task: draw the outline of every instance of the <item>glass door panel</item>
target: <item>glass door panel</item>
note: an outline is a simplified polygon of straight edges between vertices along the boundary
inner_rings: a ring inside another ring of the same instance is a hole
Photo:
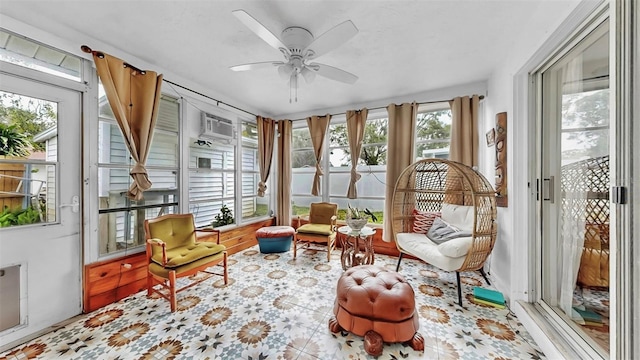
[[[542,148],[541,180],[542,219],[542,299],[571,330],[604,356],[609,356],[609,287],[609,190],[610,186],[609,165],[610,144],[609,123],[609,44],[608,21],[604,21],[554,63],[541,72],[542,126],[541,144]]]

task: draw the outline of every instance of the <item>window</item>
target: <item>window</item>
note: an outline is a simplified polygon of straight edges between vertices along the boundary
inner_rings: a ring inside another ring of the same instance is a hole
[[[53,223],[58,221],[56,211],[56,178],[58,153],[57,148],[57,103],[21,95],[0,91],[0,135],[3,143],[1,155],[5,155],[0,160],[0,227],[6,227],[39,223]]]
[[[81,81],[81,73],[82,65],[81,58],[44,45],[18,35],[8,32],[4,30],[0,30],[0,61],[4,61],[10,63],[76,81]]]
[[[234,142],[226,138],[206,138],[199,139],[191,138],[189,148],[189,211],[194,214],[195,223],[197,227],[210,226],[214,220],[216,215],[220,215],[223,205],[230,210],[233,217],[233,222],[222,224],[227,225],[237,222],[237,213],[235,205],[236,157],[236,146]]]
[[[242,221],[268,215],[269,211],[269,193],[270,187],[268,186],[264,197],[257,196],[258,185],[260,181],[260,177],[258,159],[258,140],[257,127],[255,123],[243,122],[242,125]]]
[[[337,203],[339,207],[339,219],[345,219],[345,210],[349,204],[362,208],[368,208],[377,216],[377,223],[382,223],[384,206],[387,152],[388,119],[383,112],[369,114],[365,127],[365,133],[357,168],[362,178],[356,183],[358,199],[348,199],[347,194],[351,173],[351,156],[349,148],[346,124],[344,118],[333,117],[328,136],[330,138],[329,155],[331,166],[329,170],[330,194],[329,201]]]
[[[360,156],[358,160],[357,171],[362,176],[356,184],[358,199],[348,199],[347,194],[351,173],[351,158],[345,116],[333,116],[328,131],[328,147],[325,148],[324,163],[329,163],[329,170],[325,169],[324,183],[328,182],[329,194],[316,197],[311,196],[310,192],[315,172],[315,157],[308,129],[305,125],[293,130],[292,162],[293,172],[292,187],[293,215],[307,214],[309,203],[317,201],[330,201],[339,204],[339,219],[344,219],[346,207],[350,205],[371,210],[378,217],[377,222],[382,224],[386,189],[386,176],[388,121],[386,111],[369,112],[365,128],[365,132]],[[451,112],[447,102],[422,105],[416,120],[416,147],[415,151],[417,160],[431,157],[447,159],[449,152],[451,121]]]
[[[358,199],[348,199],[346,195],[350,181],[351,159],[344,115],[332,117],[327,136],[329,146],[325,148],[323,163],[329,163],[329,168],[324,170],[323,182],[328,183],[329,193],[318,196],[312,196],[310,192],[312,186],[316,162],[308,128],[304,125],[299,128],[293,130],[292,163],[293,170],[292,179],[292,215],[299,215],[308,214],[310,202],[327,201],[336,202],[339,206],[339,219],[344,219],[347,205],[369,208],[378,218],[378,223],[382,223],[382,216],[384,204],[386,174],[388,121],[384,112],[369,114],[365,129],[365,136],[357,169],[362,178],[356,184],[358,191]]]
[[[292,203],[292,214],[295,215],[309,214],[309,204],[313,202],[323,201],[321,197],[311,195],[311,189],[316,168],[315,169],[316,162],[312,143],[309,130],[306,124],[302,127],[293,129],[292,134],[292,179],[291,183]]]
[[[419,160],[427,158],[433,158],[448,159],[451,133],[451,111],[448,103],[438,103],[434,104],[429,104],[420,110],[417,116],[416,123],[416,144],[415,159]]]
[[[100,89],[99,105],[98,156],[99,228],[99,254],[102,256],[130,248],[144,245],[144,220],[163,214],[176,212],[178,203],[178,176],[179,132],[178,128],[179,116],[179,104],[176,99],[164,96],[161,97],[158,117],[146,166],[150,180],[153,184],[151,188],[144,192],[144,200],[134,201],[125,196],[132,182],[129,171],[136,164],[131,157],[121,132],[112,113],[104,92]]]

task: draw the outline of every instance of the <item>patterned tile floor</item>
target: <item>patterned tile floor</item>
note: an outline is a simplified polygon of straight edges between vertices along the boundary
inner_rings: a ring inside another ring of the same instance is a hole
[[[342,271],[337,251],[328,264],[325,253],[309,249],[299,252],[298,259],[293,262],[291,253],[261,254],[256,246],[230,257],[230,283],[225,287],[220,277],[215,276],[179,294],[178,312],[170,313],[168,301],[160,298],[149,299],[141,292],[89,314],[83,315],[61,328],[1,354],[0,359],[245,359],[373,359],[364,350],[362,338],[346,332],[330,333],[328,325],[335,296],[335,286]],[[406,259],[399,270],[414,289],[421,333],[425,340],[425,351],[416,351],[402,344],[385,344],[383,354],[377,359],[536,359],[545,357],[516,318],[507,311],[472,303],[472,286],[485,286],[479,274],[462,273],[464,308],[454,303],[456,298],[455,273],[442,272],[422,262]],[[397,259],[377,254],[375,264],[394,270]]]

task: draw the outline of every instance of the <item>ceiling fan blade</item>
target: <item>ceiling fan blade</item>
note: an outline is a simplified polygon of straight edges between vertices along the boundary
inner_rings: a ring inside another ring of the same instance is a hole
[[[243,10],[235,10],[231,12],[241,21],[241,22],[262,39],[271,46],[276,49],[281,51],[287,58],[290,54],[287,46],[283,44],[281,40],[257,20],[249,14]]]
[[[308,59],[313,59],[318,57],[341,45],[346,42],[358,33],[358,30],[350,20],[349,20],[337,25],[318,37],[310,44],[305,49],[302,53]]]
[[[357,76],[346,71],[327,65],[316,63],[312,63],[307,66],[317,73],[317,74],[330,79],[350,84],[354,84],[358,80]]]
[[[242,71],[262,69],[270,67],[279,66],[284,64],[284,62],[278,61],[271,61],[267,62],[260,62],[243,64],[232,66],[230,68],[231,70],[236,71]]]

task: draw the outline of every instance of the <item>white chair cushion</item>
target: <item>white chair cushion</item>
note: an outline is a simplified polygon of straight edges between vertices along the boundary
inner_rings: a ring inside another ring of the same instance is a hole
[[[446,256],[455,258],[460,257],[465,257],[471,247],[473,242],[472,237],[461,237],[459,238],[455,238],[444,242],[438,245],[437,246],[439,252]]]
[[[465,260],[465,256],[453,257],[444,255],[438,248],[439,246],[434,243],[424,234],[410,233],[398,233],[396,236],[396,240],[399,246],[403,251],[416,257],[427,263],[428,263],[446,271],[454,271],[460,268]],[[447,242],[444,244],[454,241],[459,239],[455,239]]]
[[[450,224],[462,230],[473,232],[474,218],[475,214],[473,206],[467,206],[451,204],[447,203],[443,203],[441,210],[441,218]]]

